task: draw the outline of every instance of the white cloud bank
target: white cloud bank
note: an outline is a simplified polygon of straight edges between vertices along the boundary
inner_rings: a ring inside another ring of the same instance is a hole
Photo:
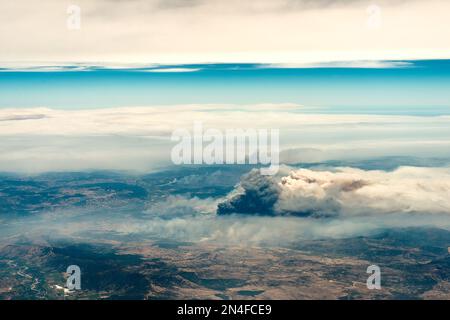
[[[392,172],[378,171],[367,171],[350,168],[339,169],[335,172],[325,171],[315,171],[303,169],[293,171],[287,176],[282,178],[279,184],[281,191],[274,210],[279,213],[302,212],[309,212],[320,215],[325,214],[352,215],[365,216],[375,214],[406,213],[450,214],[450,168],[430,168],[402,167]]]
[[[305,107],[292,104],[266,104],[261,105],[189,105],[140,107],[85,110],[54,110],[46,108],[18,109],[0,109],[0,171],[36,173],[48,171],[105,170],[132,170],[144,172],[160,166],[171,165],[170,152],[174,144],[170,140],[173,130],[183,128],[192,132],[194,121],[201,121],[205,130],[211,128],[222,130],[237,128],[248,129],[280,129],[281,162],[289,164],[346,159],[364,159],[388,156],[440,157],[450,159],[450,116],[428,117],[392,115],[333,115],[300,113]]]

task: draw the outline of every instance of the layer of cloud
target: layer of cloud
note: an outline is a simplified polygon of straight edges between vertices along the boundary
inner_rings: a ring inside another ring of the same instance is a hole
[[[334,115],[302,113],[307,107],[291,104],[266,104],[262,105],[194,105],[162,106],[85,110],[54,110],[46,108],[18,109],[0,109],[0,171],[26,172],[35,173],[50,171],[107,170],[133,170],[144,172],[172,164],[170,157],[171,149],[175,144],[169,140],[175,129],[185,129],[192,133],[194,121],[202,121],[204,130],[211,128],[223,131],[234,128],[251,129],[280,129],[281,162],[289,164],[319,162],[334,160],[366,159],[389,156],[405,156],[450,158],[450,116],[437,117],[365,115]]]
[[[193,215],[189,212],[179,212],[179,216],[163,217],[159,214],[151,215],[147,212],[141,217],[136,213],[131,216],[122,213],[106,212],[91,212],[80,209],[69,209],[61,213],[61,211],[13,220],[4,220],[0,226],[0,238],[5,242],[25,236],[32,238],[46,237],[85,238],[94,240],[108,234],[108,240],[117,237],[117,241],[135,241],[162,240],[227,245],[277,245],[284,246],[297,243],[302,240],[351,238],[357,236],[368,236],[375,235],[388,229],[397,228],[419,227],[423,228],[432,227],[450,230],[450,220],[448,215],[406,214],[378,215],[358,217],[343,217],[326,219],[304,218],[285,216],[281,217],[247,216],[217,216],[213,214],[199,214]]]
[[[18,0],[2,2],[0,6],[0,20],[5,27],[0,29],[0,41],[2,45],[0,62],[32,62],[37,66],[52,62],[127,63],[160,63],[165,64],[223,62],[296,63],[314,63],[326,61],[385,60],[400,60],[450,58],[450,47],[443,39],[449,39],[450,33],[447,14],[450,4],[444,0],[401,0],[395,1],[379,0],[375,11],[369,9],[373,2],[364,0],[344,1],[269,0],[233,1],[215,0],[211,1],[145,0],[124,1],[96,0],[61,1],[57,0]],[[69,30],[66,26],[68,17],[67,8],[74,3],[81,8],[81,30]],[[375,28],[370,27],[372,19],[380,19]]]
[[[176,218],[168,220],[154,219],[143,221],[128,221],[127,223],[119,224],[112,222],[110,226],[101,226],[106,230],[114,230],[124,235],[136,235],[181,241],[218,243],[228,245],[289,245],[303,240],[320,239],[349,238],[357,236],[367,236],[374,235],[387,229],[415,227],[435,227],[450,230],[450,220],[448,216],[436,215],[432,216],[407,214],[397,214],[389,216],[349,217],[343,219],[320,219],[289,217],[223,216],[217,217],[213,216],[189,218]]]
[[[244,177],[235,194],[219,205],[218,213],[223,215],[236,213],[240,214],[284,216],[285,215],[318,217],[367,216],[406,213],[445,214],[450,215],[450,168],[432,168],[403,167],[391,172],[375,170],[369,171],[351,168],[339,168],[334,171],[317,171],[305,169],[292,170],[286,175],[288,168],[284,168],[279,177],[273,177],[261,176],[258,170],[254,170]]]
[[[290,63],[271,64],[261,65],[260,68],[294,68],[292,69],[301,68],[359,68],[376,69],[380,69],[403,68],[414,67],[414,62],[398,61],[344,61],[342,62],[336,61],[332,62],[312,63],[296,63],[288,64]]]
[[[366,171],[349,168],[343,168],[332,171],[316,171],[283,167],[279,177],[260,177],[256,171],[247,176],[229,198],[240,197],[241,201],[227,199],[229,204],[248,209],[263,202],[269,209],[262,207],[249,214],[217,215],[214,210],[219,202],[223,202],[225,198],[203,198],[184,196],[169,196],[156,202],[149,203],[146,210],[135,209],[131,210],[78,207],[15,218],[0,217],[0,238],[5,242],[23,237],[58,237],[82,239],[103,239],[106,234],[111,241],[138,241],[161,240],[207,243],[226,245],[290,245],[303,240],[344,238],[374,235],[387,229],[415,227],[434,227],[450,230],[450,203],[448,196],[450,189],[450,168],[430,168],[404,167],[392,172],[378,171]],[[266,213],[270,211],[273,216],[259,216],[254,213]],[[312,215],[303,216],[305,212]]]
[[[191,65],[187,64],[169,65],[161,65],[157,64],[151,65],[145,63],[125,64],[111,63],[105,62],[94,65],[83,63],[70,64],[46,63],[40,66],[38,62],[0,62],[0,72],[66,72],[73,71],[77,72],[81,71],[124,70],[128,72],[172,73],[176,73],[195,72],[203,70],[218,70],[255,69],[298,69],[321,68],[353,68],[376,69],[411,68],[416,66],[414,61],[338,61],[307,63],[289,63],[267,64],[257,64],[253,63],[241,64],[201,64]]]
[[[327,129],[340,126],[344,129],[351,126],[353,130],[366,129],[382,134],[390,128],[397,132],[411,126],[416,130],[431,126],[433,130],[449,127],[450,116],[426,117],[399,115],[326,114],[313,114],[314,109],[309,109],[309,114],[301,113],[306,107],[294,104],[263,104],[251,105],[199,104],[197,105],[184,105],[112,108],[83,110],[60,110],[44,108],[12,108],[0,109],[0,118],[3,122],[0,126],[0,136],[29,134],[36,135],[82,136],[87,135],[127,135],[161,137],[167,138],[175,128],[192,128],[194,121],[202,122],[204,126],[218,129],[235,128],[248,128],[250,123],[253,128],[275,128],[284,129],[288,131],[301,129],[316,130],[324,133]],[[22,118],[29,121],[13,121]],[[393,132],[389,132],[390,138],[394,138]]]

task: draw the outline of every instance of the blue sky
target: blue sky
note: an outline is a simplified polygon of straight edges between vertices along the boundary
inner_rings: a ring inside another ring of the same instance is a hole
[[[3,69],[0,73],[0,108],[43,107],[68,109],[158,105],[163,104],[217,103],[244,104],[275,103],[294,103],[314,108],[319,107],[324,112],[367,113],[450,114],[450,60],[429,60],[427,61],[409,61],[407,66],[374,68],[335,67],[331,66],[299,68],[252,64],[222,64],[165,66],[146,68],[122,69],[111,69],[99,67],[86,67],[81,69],[66,67],[51,71],[39,71]]]

